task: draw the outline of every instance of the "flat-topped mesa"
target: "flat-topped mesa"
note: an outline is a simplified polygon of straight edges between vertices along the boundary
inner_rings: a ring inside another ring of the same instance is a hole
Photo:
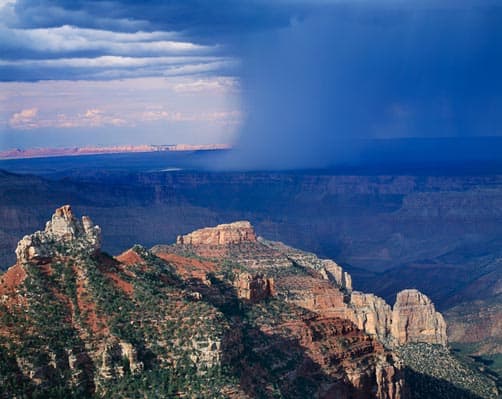
[[[251,223],[247,221],[239,221],[227,224],[222,224],[212,227],[200,229],[186,235],[177,236],[177,244],[184,245],[192,245],[197,246],[201,245],[208,246],[223,246],[231,244],[238,244],[246,242],[256,242],[257,238]]]
[[[392,335],[396,339],[398,344],[417,342],[446,345],[447,343],[446,324],[442,315],[436,311],[433,303],[427,296],[415,289],[407,289],[398,293],[392,314]]]
[[[18,263],[41,263],[48,262],[59,250],[58,248],[71,246],[86,254],[92,254],[100,250],[101,244],[101,230],[99,226],[95,226],[89,217],[83,216],[81,221],[77,219],[74,215],[70,205],[66,205],[57,209],[52,216],[51,220],[47,222],[44,231],[38,231],[33,234],[25,236],[17,245],[16,252]]]

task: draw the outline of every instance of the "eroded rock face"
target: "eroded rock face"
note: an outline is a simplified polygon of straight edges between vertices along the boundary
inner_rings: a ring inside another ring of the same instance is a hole
[[[407,289],[398,293],[392,314],[392,334],[398,344],[402,344],[418,342],[446,345],[447,343],[446,324],[442,315],[436,311],[434,305],[428,297],[415,289]]]
[[[404,381],[401,362],[393,353],[388,351],[376,340],[361,332],[352,322],[336,317],[316,317],[305,321],[306,327],[299,321],[286,325],[293,336],[298,336],[298,341],[305,350],[310,359],[321,368],[326,375],[345,375],[337,383],[325,385],[319,392],[319,398],[357,398],[400,399],[407,397],[404,391]],[[298,375],[308,378],[310,372],[319,372],[316,367],[310,369],[305,361],[306,366],[297,371]],[[278,330],[285,327],[278,325]]]
[[[328,259],[322,260],[323,268],[328,280],[334,283],[343,289],[347,290],[348,292],[352,291],[352,280],[350,274],[344,271],[337,263],[333,261]]]
[[[426,296],[415,290],[410,290],[417,293],[415,301],[410,297],[410,302],[407,306],[407,310],[402,310],[404,303],[397,303],[397,308],[403,311],[394,311],[382,298],[375,295],[352,290],[352,278],[340,265],[329,259],[319,259],[316,255],[293,248],[279,242],[269,241],[259,238],[258,243],[267,248],[272,249],[289,260],[295,265],[309,270],[310,276],[289,276],[276,279],[277,295],[285,298],[290,302],[319,314],[339,317],[351,320],[358,328],[375,337],[387,346],[391,347],[412,342],[422,342],[446,345],[445,323],[443,317],[434,310],[434,305]],[[412,320],[411,324],[407,326],[407,319]],[[251,254],[255,253],[256,249],[252,248]],[[272,260],[268,264],[275,264]]]
[[[392,338],[390,335],[392,319],[392,309],[383,299],[374,295],[360,292],[353,292],[351,295],[350,306],[353,311],[351,319],[362,330],[377,337],[382,342],[391,344]]]
[[[258,301],[273,296],[275,291],[273,278],[266,278],[263,274],[259,273],[253,276],[247,272],[243,272],[238,275],[234,281],[234,286],[236,289],[238,297],[244,299],[252,301]]]
[[[207,245],[214,246],[234,244],[239,244],[245,242],[256,242],[256,235],[252,226],[249,221],[238,221],[228,224],[222,224],[215,227],[205,228],[198,230],[186,235],[178,236],[177,239],[177,244],[186,245]]]
[[[17,261],[22,264],[28,262],[41,263],[48,262],[57,250],[55,243],[60,247],[70,244],[80,251],[90,254],[100,250],[101,244],[101,230],[99,226],[95,226],[90,218],[85,215],[80,222],[74,215],[70,205],[66,205],[58,208],[47,223],[44,231],[38,231],[33,234],[25,236],[18,244],[16,250]]]

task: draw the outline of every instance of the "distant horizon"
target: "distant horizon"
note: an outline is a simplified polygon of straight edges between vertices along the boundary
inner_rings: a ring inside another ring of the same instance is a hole
[[[128,143],[111,145],[103,144],[63,145],[55,146],[36,146],[26,147],[20,146],[16,147],[4,148],[0,147],[0,159],[23,158],[27,158],[43,156],[46,152],[46,156],[63,155],[67,154],[73,156],[95,154],[139,152],[172,151],[218,150],[246,150],[230,143],[143,143],[138,144]],[[450,136],[428,137],[393,137],[385,138],[351,137],[340,138],[336,141],[339,143],[360,143],[405,142],[415,142],[419,141],[426,142],[474,142],[478,142],[488,140],[493,140],[502,141],[502,136],[494,135],[485,135],[483,136],[472,136],[462,137]]]
[[[3,151],[0,151],[0,159],[16,159],[39,158],[61,156],[76,156],[121,153],[131,153],[173,151],[175,152],[184,151],[217,150],[231,149],[229,144],[220,143],[210,144],[188,144],[180,143],[178,144],[148,144],[134,145],[130,144],[120,145],[93,145],[66,147],[33,147],[24,149],[22,148],[15,148]]]
[[[236,164],[228,161],[239,158],[244,151],[238,147],[233,147],[227,144],[205,145],[181,145],[95,146],[77,148],[16,150],[0,153],[0,169],[16,173],[44,174],[60,168],[67,170],[75,168],[82,170],[104,167],[117,163],[113,168],[124,170],[130,169],[148,171],[196,170],[218,172],[308,172],[362,174],[410,174],[417,173],[476,174],[480,173],[497,174],[502,173],[502,160],[499,152],[502,147],[502,137],[494,136],[466,137],[367,139],[347,139],[338,142],[338,146],[343,149],[336,160],[321,167],[288,167],[282,168],[271,165],[244,168],[232,167]]]

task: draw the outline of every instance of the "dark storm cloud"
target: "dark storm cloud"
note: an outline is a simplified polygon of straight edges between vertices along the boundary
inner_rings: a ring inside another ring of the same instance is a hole
[[[304,20],[285,28],[259,34],[243,43],[241,55],[243,69],[241,74],[244,107],[248,114],[237,143],[238,153],[233,162],[224,165],[240,168],[281,168],[322,167],[354,160],[360,154],[361,144],[353,139],[412,137],[462,137],[502,135],[502,81],[499,74],[502,69],[502,9],[481,7],[400,7],[390,1],[387,6],[364,5],[341,7],[311,15]],[[424,160],[432,154],[425,153]]]
[[[69,24],[81,27],[127,31],[144,30],[162,30],[187,32],[192,38],[202,41],[213,41],[215,37],[223,36],[227,37],[250,31],[287,25],[292,14],[305,13],[308,8],[301,2],[271,2],[263,0],[244,1],[226,0],[215,0],[211,1],[201,0],[159,1],[154,0],[140,1],[131,0],[107,1],[97,1],[73,0],[61,1],[43,0],[35,2],[28,0],[19,0],[16,4],[15,8],[18,15],[17,26],[46,28]]]
[[[271,5],[264,1],[169,1],[165,2],[151,1],[38,1],[18,0],[0,5],[0,79],[5,81],[51,79],[107,79],[141,76],[159,76],[188,73],[212,73],[216,70],[225,74],[235,74],[234,48],[246,34],[288,25],[292,15],[300,17],[300,5],[285,7],[279,3]],[[109,63],[97,63],[94,70],[86,59],[106,60],[102,57],[113,57],[122,58],[119,69]],[[133,62],[128,67],[126,58],[152,57],[148,67]],[[208,57],[199,61],[185,61],[190,57]],[[83,59],[81,63],[68,60]],[[173,70],[172,64],[181,65]],[[185,69],[180,66],[187,62]]]
[[[248,168],[319,167],[354,158],[353,139],[409,137],[468,137],[486,135],[502,135],[502,80],[499,76],[502,65],[502,8],[493,0],[428,1],[367,0],[339,1],[240,1],[234,0],[194,1],[81,1],[18,0],[0,14],[6,28],[0,30],[0,77],[4,80],[75,79],[114,79],[126,77],[196,74],[236,74],[241,80],[243,108],[247,116],[237,142],[238,156],[224,166]]]

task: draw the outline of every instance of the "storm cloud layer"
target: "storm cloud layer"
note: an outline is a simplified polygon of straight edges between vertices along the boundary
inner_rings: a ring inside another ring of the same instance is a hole
[[[239,137],[236,164],[246,168],[277,168],[322,167],[353,161],[353,157],[361,156],[368,139],[423,138],[447,137],[456,138],[502,135],[502,12],[502,8],[450,7],[402,7],[392,4],[386,5],[335,7],[311,14],[301,21],[293,21],[290,26],[263,33],[245,42],[241,55],[244,108],[248,115]],[[432,154],[424,154],[424,160]],[[437,150],[448,151],[448,147]]]
[[[361,0],[276,1],[171,1],[167,2],[115,0],[105,2],[49,0],[7,0],[0,3],[0,79],[9,82],[36,82],[40,80],[62,80],[66,82],[109,81],[110,94],[115,86],[142,93],[141,101],[110,107],[102,95],[94,101],[89,90],[86,105],[75,102],[79,109],[59,115],[28,99],[18,99],[14,107],[10,98],[4,120],[8,129],[73,126],[88,128],[100,128],[95,140],[113,131],[115,141],[120,141],[116,127],[124,129],[123,142],[131,141],[135,129],[159,143],[165,130],[165,142],[201,141],[233,140],[237,151],[216,166],[224,168],[317,168],[345,162],[364,155],[364,146],[372,139],[419,138],[471,138],[502,135],[502,7],[492,0],[470,1],[413,1],[384,0],[377,2]],[[147,78],[152,87],[164,78],[168,79],[169,92],[154,90],[149,101],[141,87]],[[198,95],[179,97],[175,89],[181,82],[185,87],[202,88],[207,94],[203,104]],[[179,100],[188,105],[191,97],[196,111],[176,108]],[[127,100],[122,95],[120,101],[111,96],[110,100],[120,105]],[[208,130],[203,130],[208,121],[219,120]],[[187,134],[191,129],[198,129],[200,134]],[[224,134],[214,133],[221,128],[226,129]],[[182,130],[176,123],[186,123]],[[238,89],[241,101],[235,100]],[[133,79],[122,84],[120,79]]]

